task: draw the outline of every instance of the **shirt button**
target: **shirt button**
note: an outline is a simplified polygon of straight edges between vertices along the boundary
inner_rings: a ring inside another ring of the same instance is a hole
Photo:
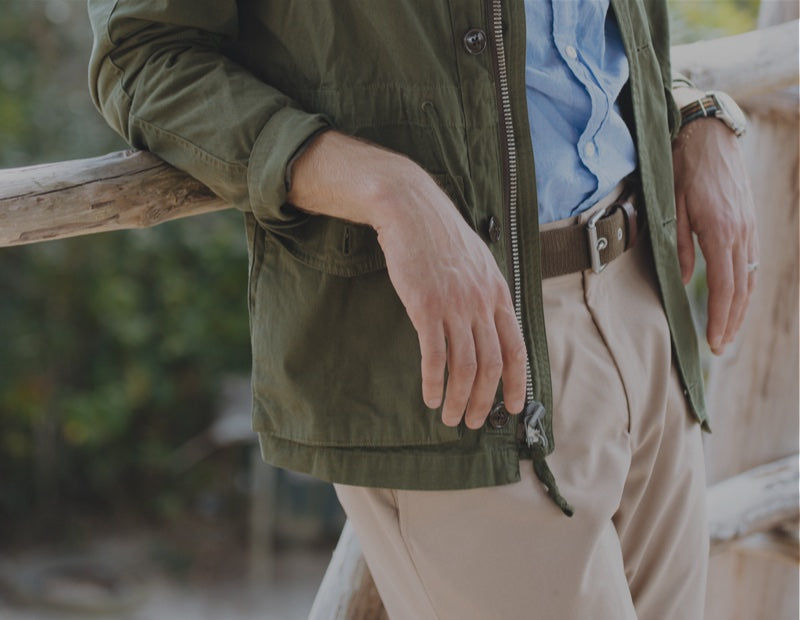
[[[575,47],[571,45],[567,45],[565,48],[565,51],[568,57],[572,59],[576,59],[577,57],[577,51]]]
[[[592,157],[594,156],[596,152],[596,148],[593,143],[589,142],[584,148],[584,152],[588,157]]]
[[[470,54],[479,54],[484,51],[487,43],[487,37],[485,31],[475,28],[469,30],[465,35],[463,40],[465,47]]]
[[[510,418],[510,415],[504,406],[502,401],[493,407],[488,417],[489,425],[494,429],[498,430],[504,428],[507,424]]]
[[[489,238],[492,242],[496,242],[500,241],[502,232],[501,226],[498,220],[493,216],[489,218],[487,230]]]

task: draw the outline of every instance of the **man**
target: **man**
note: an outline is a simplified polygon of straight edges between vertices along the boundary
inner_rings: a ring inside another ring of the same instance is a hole
[[[266,460],[332,481],[354,525],[388,612],[398,618],[696,618],[702,615],[707,544],[699,423],[706,423],[696,346],[683,284],[692,272],[694,232],[707,259],[709,282],[709,343],[719,353],[740,326],[758,262],[752,207],[733,130],[740,130],[717,97],[693,105],[704,94],[683,85],[671,96],[665,2],[393,1],[317,0],[313,2],[89,0],[95,38],[90,74],[93,99],[111,124],[135,146],[147,148],[200,179],[246,214],[251,263],[249,300],[252,321],[254,422]]]

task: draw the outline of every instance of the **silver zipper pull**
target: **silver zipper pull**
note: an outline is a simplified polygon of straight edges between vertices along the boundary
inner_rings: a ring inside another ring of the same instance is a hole
[[[529,402],[526,406],[523,417],[525,432],[526,443],[529,448],[536,444],[542,444],[545,449],[547,448],[547,440],[543,425],[543,419],[546,411],[542,403],[534,400]]]

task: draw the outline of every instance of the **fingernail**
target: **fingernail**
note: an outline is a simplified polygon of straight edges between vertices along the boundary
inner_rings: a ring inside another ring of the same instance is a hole
[[[506,404],[506,410],[511,414],[515,415],[520,413],[523,409],[524,403],[521,402],[519,403]]]
[[[443,416],[442,420],[445,425],[449,427],[454,427],[458,425],[460,421],[460,418],[456,419],[451,417],[447,417]]]

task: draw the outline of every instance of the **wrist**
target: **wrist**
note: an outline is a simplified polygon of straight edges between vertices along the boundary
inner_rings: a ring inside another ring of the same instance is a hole
[[[291,183],[287,201],[301,210],[368,225],[376,229],[394,221],[411,207],[400,197],[408,194],[409,187],[424,185],[426,180],[436,184],[419,166],[406,157],[375,145],[330,129],[314,136],[293,162]]]

